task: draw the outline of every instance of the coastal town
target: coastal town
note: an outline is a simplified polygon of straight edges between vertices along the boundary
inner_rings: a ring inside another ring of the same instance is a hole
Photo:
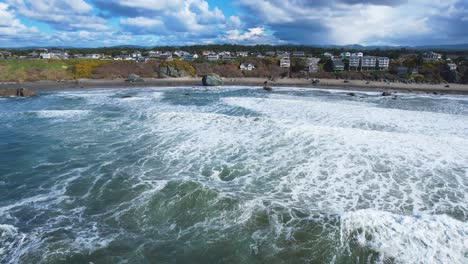
[[[78,77],[95,77],[100,78],[98,68],[104,65],[117,65],[122,69],[122,65],[138,65],[153,64],[174,66],[178,70],[192,68],[194,70],[176,71],[159,70],[156,74],[144,76],[161,78],[199,75],[212,70],[224,77],[263,77],[276,78],[280,77],[301,78],[364,79],[386,81],[452,83],[466,83],[468,79],[466,72],[467,66],[467,55],[458,53],[426,51],[406,51],[402,52],[380,51],[338,50],[316,49],[312,51],[305,51],[294,49],[282,49],[271,46],[267,49],[260,49],[256,51],[251,47],[246,50],[221,50],[222,47],[216,47],[216,50],[187,47],[187,50],[174,48],[152,49],[135,48],[101,49],[86,49],[36,48],[28,50],[0,50],[0,61],[16,61],[21,64],[21,61],[39,60],[44,61],[73,61],[74,64],[88,62],[93,65],[89,76]],[[109,71],[106,76],[119,77]],[[0,76],[1,81],[13,81],[6,80]]]

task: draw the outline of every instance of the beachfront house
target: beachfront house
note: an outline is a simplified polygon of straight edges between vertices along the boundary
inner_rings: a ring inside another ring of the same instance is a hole
[[[377,65],[377,58],[374,56],[363,56],[361,60],[361,69],[370,70],[375,70],[375,69]]]
[[[198,55],[196,54],[192,54],[188,53],[184,55],[183,58],[184,61],[193,61],[198,58]]]
[[[344,71],[344,67],[345,67],[344,63],[342,59],[332,59],[332,64],[334,72],[335,71]]]
[[[6,59],[7,58],[12,56],[12,53],[7,51],[0,51],[0,58]]]
[[[349,69],[352,70],[350,69],[358,70],[360,66],[361,58],[362,57],[356,56],[350,56],[349,59]]]
[[[262,58],[263,57],[261,52],[252,52],[250,55],[253,57]]]
[[[339,55],[343,58],[347,58],[351,57],[351,53],[349,52],[344,52]]]
[[[293,57],[304,57],[305,55],[304,51],[294,51],[292,54]]]
[[[250,63],[243,63],[240,65],[240,69],[244,71],[251,71],[255,69],[255,68],[254,64]]]
[[[248,57],[248,52],[236,52],[236,56],[239,57]]]
[[[214,53],[210,53],[212,54],[209,54],[205,56],[206,60],[211,61],[215,61],[219,60],[219,55]]]
[[[322,56],[328,58],[333,59],[334,57],[334,55],[329,52],[326,52],[322,54]]]
[[[101,54],[86,54],[85,57],[87,59],[100,59],[104,56]]]
[[[159,57],[161,53],[160,51],[149,51],[148,53],[148,57],[153,58],[159,58]]]
[[[436,53],[432,51],[431,51],[423,54],[423,59],[425,62],[429,62],[438,61],[442,59],[442,55],[438,53]]]
[[[162,60],[166,60],[171,61],[173,60],[173,56],[172,52],[166,51],[168,52],[165,52],[161,54],[160,54],[159,58]]]
[[[377,60],[377,66],[379,70],[388,70],[389,68],[390,59],[387,57],[378,57]]]
[[[284,58],[283,56],[280,60],[280,67],[283,68],[290,68],[291,64],[290,57],[286,56]]]
[[[454,63],[447,63],[447,65],[450,71],[456,71],[457,69],[457,65]]]
[[[39,58],[42,59],[52,59],[52,53],[46,52],[42,52],[41,54],[40,52]]]
[[[320,58],[312,57],[307,59],[308,71],[310,73],[315,73],[319,71],[319,66],[318,64],[320,60]]]

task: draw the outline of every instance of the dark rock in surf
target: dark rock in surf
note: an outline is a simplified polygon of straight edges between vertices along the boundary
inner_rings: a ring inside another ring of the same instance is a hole
[[[2,88],[4,89],[0,89],[0,97],[34,97],[38,95],[35,92],[28,90],[24,88]]]
[[[224,83],[220,76],[219,76],[216,74],[207,74],[209,75],[204,75],[202,78],[202,82],[204,86],[222,86]]]
[[[385,96],[390,96],[393,95],[389,92],[384,92],[380,95]]]

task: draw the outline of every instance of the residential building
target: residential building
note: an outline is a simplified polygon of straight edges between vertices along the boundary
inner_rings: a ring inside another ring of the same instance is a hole
[[[148,53],[148,57],[153,58],[158,58],[160,56],[161,52],[159,51],[149,51]]]
[[[159,58],[162,60],[166,60],[171,61],[173,60],[173,56],[172,52],[166,51],[168,52],[165,52],[161,54],[160,54]]]
[[[377,58],[374,56],[363,56],[361,60],[361,69],[372,70],[373,70],[376,68],[377,64]]]
[[[215,54],[215,52],[213,51],[208,51],[206,50],[202,52],[203,57],[205,57],[211,54]]]
[[[141,57],[142,55],[140,51],[136,51],[132,53],[131,56],[132,58],[137,59]]]
[[[286,56],[284,58],[283,56],[280,60],[280,67],[283,68],[289,68],[291,65],[290,57]]]
[[[184,61],[192,61],[198,58],[198,55],[196,54],[185,54],[183,58]]]
[[[210,55],[206,55],[205,58],[209,61],[215,61],[219,60],[219,55],[217,54],[208,54]]]
[[[257,52],[253,52],[250,54],[252,57],[256,57],[259,58],[263,57],[262,54],[263,53]]]
[[[243,63],[240,65],[240,69],[242,70],[251,71],[254,69],[255,69],[255,68],[254,64],[250,63]]]
[[[267,51],[266,53],[265,51],[265,56],[272,57],[273,57],[277,54],[276,53],[275,51]]]
[[[321,55],[324,57],[326,57],[332,59],[334,58],[334,55],[329,52],[326,52]]]
[[[351,57],[351,53],[349,52],[344,52],[339,55],[343,58],[347,58]]]
[[[236,56],[239,57],[248,57],[248,52],[236,52]]]
[[[352,53],[351,56],[363,57],[365,55],[361,52],[356,52],[358,53]]]
[[[344,67],[345,67],[344,63],[342,59],[332,59],[332,64],[334,72],[335,71],[344,71]]]
[[[356,56],[350,56],[349,59],[349,67],[350,71],[352,69],[358,70],[359,66],[360,68],[361,57],[354,55]]]
[[[454,63],[448,63],[447,66],[449,67],[450,71],[456,71],[457,69],[457,65]]]
[[[438,53],[436,53],[432,51],[430,52],[424,53],[423,55],[423,59],[425,62],[429,62],[441,60],[442,59],[442,55]]]
[[[52,53],[46,52],[42,52],[41,54],[40,52],[39,58],[42,59],[52,59]]]
[[[0,51],[0,58],[5,58],[10,57],[12,56],[11,52],[5,51]]]
[[[377,62],[378,66],[377,64],[379,70],[387,70],[389,69],[390,59],[387,57],[379,57],[377,58]]]
[[[310,73],[314,73],[318,72],[319,68],[319,66],[318,64],[320,60],[320,58],[312,57],[307,59],[308,71]]]
[[[101,54],[86,54],[85,57],[87,59],[99,59],[103,57],[103,55]]]
[[[304,57],[305,55],[304,51],[294,51],[292,54],[293,57]]]

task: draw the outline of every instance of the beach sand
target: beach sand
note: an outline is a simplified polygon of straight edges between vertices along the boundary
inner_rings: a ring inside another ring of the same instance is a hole
[[[387,91],[432,93],[451,94],[468,94],[468,85],[464,84],[450,84],[446,87],[447,84],[418,84],[390,83],[360,80],[350,80],[346,82],[344,80],[328,79],[319,79],[320,83],[314,85],[311,79],[295,79],[285,78],[283,79],[278,79],[273,82],[268,82],[268,86],[275,87],[305,87],[314,88],[337,89],[375,91]],[[130,88],[134,87],[197,86],[202,86],[201,78],[189,77],[181,78],[167,78],[163,79],[151,78],[145,78],[143,82],[137,82],[133,83],[127,82],[123,79],[82,79],[66,81],[48,81],[26,82],[8,82],[0,83],[0,88],[13,87],[23,87],[35,91],[60,90],[76,89],[95,88]],[[263,86],[266,78],[223,78],[226,86]]]

